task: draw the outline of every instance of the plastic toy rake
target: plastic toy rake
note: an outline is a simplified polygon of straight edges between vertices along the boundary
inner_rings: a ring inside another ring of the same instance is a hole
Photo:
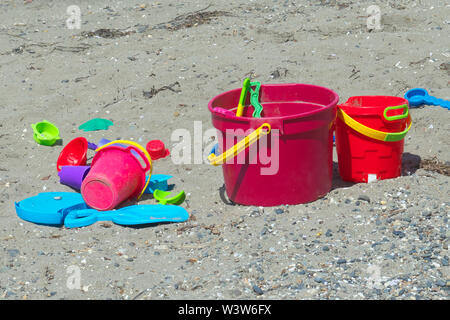
[[[250,79],[246,78],[243,83],[243,87],[241,93],[236,115],[238,117],[242,116],[243,112],[244,105],[247,94],[250,90],[250,103],[255,109],[252,115],[255,118],[261,118],[261,113],[263,109],[262,105],[259,102],[259,94],[261,83],[257,81],[253,82],[250,82]],[[252,89],[252,86],[256,86],[255,90]]]
[[[252,104],[255,109],[252,115],[255,118],[261,118],[261,112],[263,111],[263,107],[262,106],[259,102],[259,93],[261,85],[261,83],[256,81],[250,83],[250,88],[249,86],[250,94],[250,103]],[[256,86],[255,90],[252,89],[252,86]]]

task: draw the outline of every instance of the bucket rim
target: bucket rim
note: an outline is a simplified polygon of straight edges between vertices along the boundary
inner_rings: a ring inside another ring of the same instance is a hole
[[[264,117],[259,118],[240,116],[242,117],[233,116],[229,116],[225,114],[215,112],[212,105],[215,100],[232,92],[237,91],[241,92],[241,88],[237,88],[226,91],[217,95],[211,99],[208,103],[208,108],[212,115],[221,118],[231,120],[237,122],[254,123],[252,124],[257,125],[262,122],[271,121],[281,121],[290,120],[312,116],[316,115],[329,110],[330,109],[336,108],[339,101],[339,95],[333,90],[326,87],[311,84],[299,83],[282,83],[280,84],[265,84],[261,85],[261,89],[270,87],[287,86],[301,86],[313,88],[317,88],[329,92],[333,96],[333,100],[326,105],[322,105],[318,103],[310,102],[303,102],[306,103],[315,104],[323,106],[323,108],[318,108],[317,110],[289,115],[284,116]]]
[[[388,107],[392,104],[381,105],[375,106],[377,105],[369,105],[365,106],[359,105],[359,106],[351,104],[353,100],[360,98],[391,98],[398,99],[398,104],[400,105],[407,104],[409,108],[408,100],[402,97],[395,96],[377,95],[361,95],[357,96],[352,96],[347,99],[347,101],[341,104],[338,104],[338,107],[343,109],[345,108],[344,112],[354,115],[356,114],[352,113],[358,110],[358,115],[374,115],[384,111]],[[366,112],[360,112],[364,110]]]

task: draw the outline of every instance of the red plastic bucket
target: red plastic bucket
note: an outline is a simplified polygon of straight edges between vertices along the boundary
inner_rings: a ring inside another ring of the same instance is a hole
[[[345,103],[338,106],[338,116],[336,122],[336,145],[340,177],[344,180],[354,182],[369,182],[373,180],[380,180],[394,178],[400,176],[404,146],[404,137],[411,124],[408,101],[400,97],[386,96],[357,96],[349,98]]]
[[[273,84],[260,86],[260,101],[263,107],[262,118],[252,118],[253,109],[247,96],[243,116],[239,117],[234,116],[242,89],[235,89],[216,96],[209,102],[208,107],[212,115],[212,124],[218,130],[219,150],[227,150],[230,144],[237,143],[245,138],[247,133],[263,126],[270,127],[270,133],[266,134],[265,141],[258,140],[256,153],[247,147],[236,157],[241,157],[241,161],[227,161],[222,164],[226,193],[231,201],[243,205],[270,206],[298,204],[313,201],[327,194],[331,188],[332,173],[333,126],[336,115],[336,108],[339,98],[335,92],[323,87],[305,84]],[[223,112],[223,108],[233,112]],[[215,111],[214,108],[222,108]]]
[[[128,199],[137,198],[141,193],[146,184],[146,172],[152,168],[146,155],[140,149],[133,146],[124,147],[118,146],[109,146],[105,148],[98,150],[92,161],[91,169],[81,185],[81,193],[87,205],[98,210],[109,210],[113,209],[122,202]],[[136,152],[144,161],[145,167],[142,166],[140,160],[135,156]]]

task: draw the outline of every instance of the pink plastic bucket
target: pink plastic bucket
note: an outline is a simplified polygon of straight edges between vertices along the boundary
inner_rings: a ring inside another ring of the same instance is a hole
[[[146,184],[146,173],[150,168],[150,164],[145,154],[140,150],[133,146],[126,147],[114,146],[109,146],[98,151],[92,160],[91,169],[81,185],[81,193],[87,205],[98,210],[109,210],[113,209],[122,202],[128,199],[137,198]],[[133,154],[137,153],[145,163],[144,168],[138,158]]]
[[[231,201],[244,205],[266,206],[289,205],[311,202],[327,194],[331,188],[332,181],[333,127],[336,116],[336,108],[339,98],[335,92],[323,87],[305,84],[276,84],[261,86],[259,100],[264,109],[260,118],[252,118],[253,108],[250,104],[248,95],[245,105],[243,116],[237,117],[226,112],[214,111],[214,107],[235,111],[239,100],[241,89],[235,89],[216,96],[209,102],[208,107],[212,115],[213,126],[218,130],[219,148],[222,152],[229,148],[229,141],[236,143],[246,137],[242,132],[260,127],[264,123],[270,124],[271,130],[264,143],[258,141],[258,152],[251,152],[248,147],[245,151],[245,163],[237,160],[232,163],[226,162],[222,164],[226,193]],[[262,167],[269,170],[271,166],[278,167],[277,172],[270,174],[262,174]],[[279,164],[267,163],[267,158],[263,159],[260,153],[266,154]],[[278,149],[275,145],[278,138]],[[239,128],[241,132],[235,132]]]

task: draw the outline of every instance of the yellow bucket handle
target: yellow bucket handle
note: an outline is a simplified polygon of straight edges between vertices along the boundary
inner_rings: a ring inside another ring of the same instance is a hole
[[[137,199],[139,200],[141,196],[142,196],[148,185],[150,181],[150,179],[152,172],[152,161],[150,156],[146,149],[142,147],[142,146],[135,142],[126,140],[116,140],[108,143],[97,148],[95,151],[96,152],[106,147],[116,143],[121,144],[128,144],[133,146],[137,148],[145,154],[148,160],[150,165],[149,172],[149,176],[143,189]]]
[[[223,153],[221,155],[217,156],[213,153],[208,156],[208,160],[210,161],[210,164],[216,166],[224,163],[228,160],[235,157],[238,154],[244,150],[257,141],[258,141],[261,135],[265,135],[269,134],[271,130],[271,126],[267,123],[263,123],[263,124],[250,134],[233,146],[231,147]]]
[[[412,124],[412,120],[410,114],[408,113],[407,123],[407,127],[404,131],[395,133],[385,132],[379,131],[366,126],[353,119],[340,108],[338,108],[337,113],[338,117],[347,125],[354,130],[363,135],[380,141],[394,142],[402,140],[410,129]]]

